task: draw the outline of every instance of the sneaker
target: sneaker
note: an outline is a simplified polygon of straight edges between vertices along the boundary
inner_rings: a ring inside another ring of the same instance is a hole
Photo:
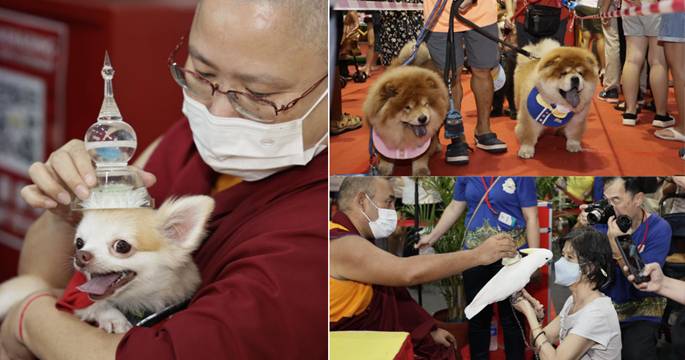
[[[598,98],[603,101],[611,103],[618,103],[619,96],[618,91],[619,90],[615,88],[611,88],[613,89],[604,90],[599,93]]]
[[[452,139],[451,143],[447,145],[446,156],[445,160],[447,164],[456,165],[464,165],[468,164],[469,160],[469,149],[467,144],[459,138],[455,138],[457,139]]]
[[[684,147],[679,150],[679,155],[682,160],[685,160],[685,147]]]
[[[622,124],[628,126],[636,126],[636,125],[638,121],[637,114],[630,113],[626,113],[624,112],[622,116]]]
[[[675,120],[672,116],[667,113],[666,115],[655,115],[655,116],[652,123],[653,126],[661,128],[666,128],[675,125]]]
[[[498,139],[495,133],[489,132],[491,133],[487,133],[475,136],[476,146],[479,148],[491,153],[502,153],[507,151],[507,146],[505,143]]]

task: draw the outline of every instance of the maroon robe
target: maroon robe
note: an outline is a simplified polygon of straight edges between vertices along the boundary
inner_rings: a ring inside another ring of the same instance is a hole
[[[127,333],[118,346],[116,357],[122,359],[325,359],[327,355],[327,242],[327,151],[314,158],[307,166],[288,169],[261,181],[240,183],[213,196],[216,202],[207,238],[194,256],[202,277],[202,283],[188,308],[152,328],[135,327]],[[184,119],[173,126],[164,136],[145,168],[157,176],[158,181],[149,191],[159,205],[168,197],[193,194],[210,194],[218,175],[202,161],[194,145],[188,122]]]
[[[436,343],[429,333],[437,329],[436,320],[429,314],[415,301],[405,287],[393,287],[373,285],[373,293],[371,301],[365,310],[360,314],[353,317],[348,317],[329,324],[331,331],[359,330],[382,331],[404,331],[410,333],[411,338],[417,358],[437,359],[455,359],[455,350]],[[355,235],[361,236],[347,216],[340,211],[332,217],[331,221],[344,227],[350,231],[335,229],[330,229],[330,241],[346,236]]]

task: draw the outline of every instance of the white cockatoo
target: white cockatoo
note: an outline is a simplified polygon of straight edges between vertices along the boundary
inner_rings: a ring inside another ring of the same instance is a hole
[[[465,314],[468,320],[472,318],[488,305],[505,299],[524,288],[528,283],[533,273],[539,268],[551,260],[553,256],[551,250],[540,248],[528,248],[520,251],[528,255],[523,257],[516,263],[504,266],[478,293],[470,304],[465,309]]]

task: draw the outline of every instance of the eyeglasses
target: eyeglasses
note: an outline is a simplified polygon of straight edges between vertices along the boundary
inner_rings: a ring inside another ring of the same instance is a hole
[[[180,49],[184,41],[184,37],[182,37],[168,58],[168,64],[171,74],[174,79],[182,88],[191,93],[196,100],[205,103],[211,102],[212,97],[217,93],[225,95],[235,110],[242,115],[252,120],[269,122],[277,120],[279,114],[288,110],[295,106],[299,101],[314,91],[318,85],[326,79],[328,75],[326,74],[305,91],[298,97],[292,100],[285,105],[279,105],[269,100],[254,94],[233,90],[223,91],[219,89],[219,85],[210,81],[195,71],[189,70],[180,66],[175,60],[176,55]]]

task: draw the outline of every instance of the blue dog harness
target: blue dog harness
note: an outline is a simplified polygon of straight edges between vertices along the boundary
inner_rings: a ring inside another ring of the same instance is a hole
[[[549,104],[545,101],[539,93],[538,89],[534,87],[529,94],[527,100],[527,107],[530,115],[535,121],[545,126],[554,127],[560,127],[565,125],[570,121],[574,114],[574,113],[559,105]]]

